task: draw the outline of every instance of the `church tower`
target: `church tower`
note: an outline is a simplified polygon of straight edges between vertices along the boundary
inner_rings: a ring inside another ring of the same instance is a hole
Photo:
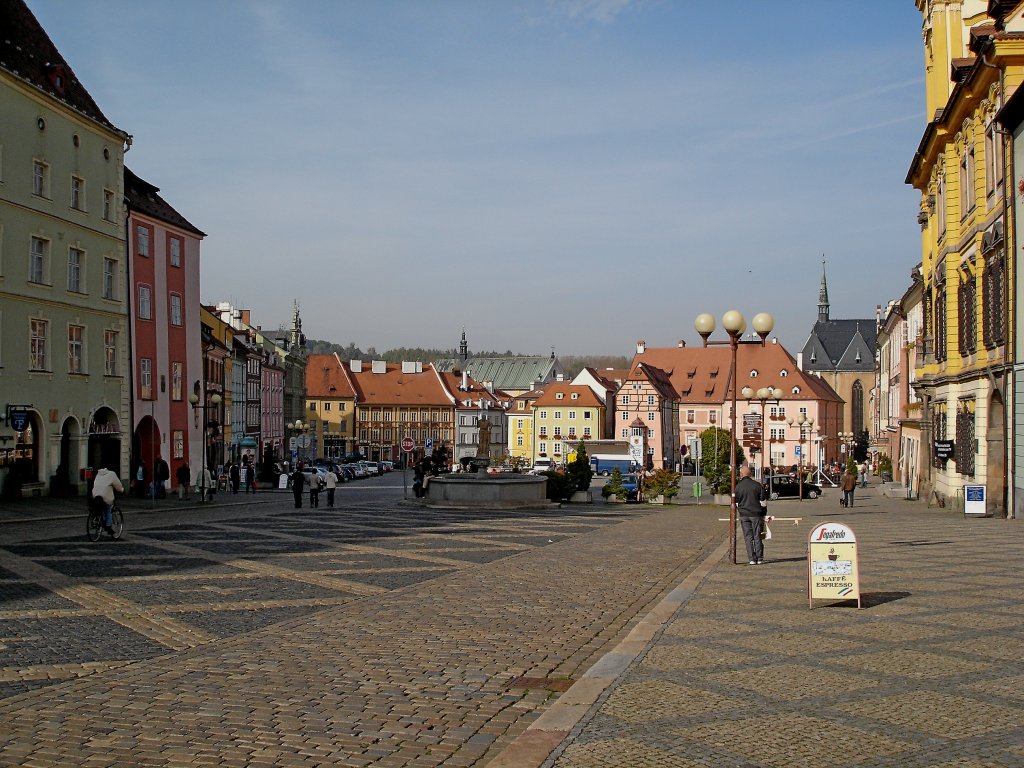
[[[465,329],[463,326],[461,340],[459,348],[459,354],[463,364],[468,360],[468,345],[466,337]]]
[[[821,282],[819,292],[818,315],[818,322],[829,322],[829,303],[825,267],[825,258],[822,262],[823,266]]]

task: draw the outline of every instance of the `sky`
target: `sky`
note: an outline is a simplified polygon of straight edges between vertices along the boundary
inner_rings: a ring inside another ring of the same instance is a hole
[[[358,0],[26,0],[73,70],[114,125],[134,136],[124,162],[206,235],[201,248],[201,299],[251,309],[253,322],[267,329],[288,325],[297,301],[307,336],[362,347],[456,347],[464,327],[471,350],[511,350],[526,354],[631,355],[639,338],[656,347],[699,342],[692,320],[702,312],[772,313],[778,340],[796,354],[815,320],[824,256],[833,318],[874,318],[876,307],[902,295],[921,256],[917,192],[903,183],[925,125],[921,19],[911,0],[697,2],[693,0]]]

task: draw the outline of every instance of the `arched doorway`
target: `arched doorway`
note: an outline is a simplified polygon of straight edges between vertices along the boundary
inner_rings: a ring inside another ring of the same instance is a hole
[[[38,483],[40,478],[40,471],[42,428],[40,419],[36,413],[28,411],[24,430],[15,432],[15,456],[13,472],[20,484]]]
[[[988,423],[985,437],[987,444],[986,479],[987,493],[987,513],[996,517],[1006,517],[1006,502],[1007,490],[1006,486],[1005,415],[1005,405],[1000,392],[996,391],[992,394],[988,407]]]
[[[104,467],[120,474],[121,450],[121,432],[119,420],[113,410],[105,406],[98,409],[90,420],[88,438],[88,465],[94,469]]]
[[[77,419],[68,416],[62,424],[59,459],[58,465],[54,471],[52,493],[58,496],[73,495],[77,492],[80,468],[80,447],[81,429]]]

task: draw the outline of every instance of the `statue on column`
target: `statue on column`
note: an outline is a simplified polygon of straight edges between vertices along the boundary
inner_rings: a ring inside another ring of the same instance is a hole
[[[492,426],[488,418],[480,417],[477,424],[479,432],[479,440],[478,457],[483,457],[490,458],[491,430]]]

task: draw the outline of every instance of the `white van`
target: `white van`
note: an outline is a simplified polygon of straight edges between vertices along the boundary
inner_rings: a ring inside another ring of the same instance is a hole
[[[546,458],[540,458],[536,459],[531,471],[532,474],[537,474],[541,472],[550,471],[553,469],[553,464],[551,460]]]

